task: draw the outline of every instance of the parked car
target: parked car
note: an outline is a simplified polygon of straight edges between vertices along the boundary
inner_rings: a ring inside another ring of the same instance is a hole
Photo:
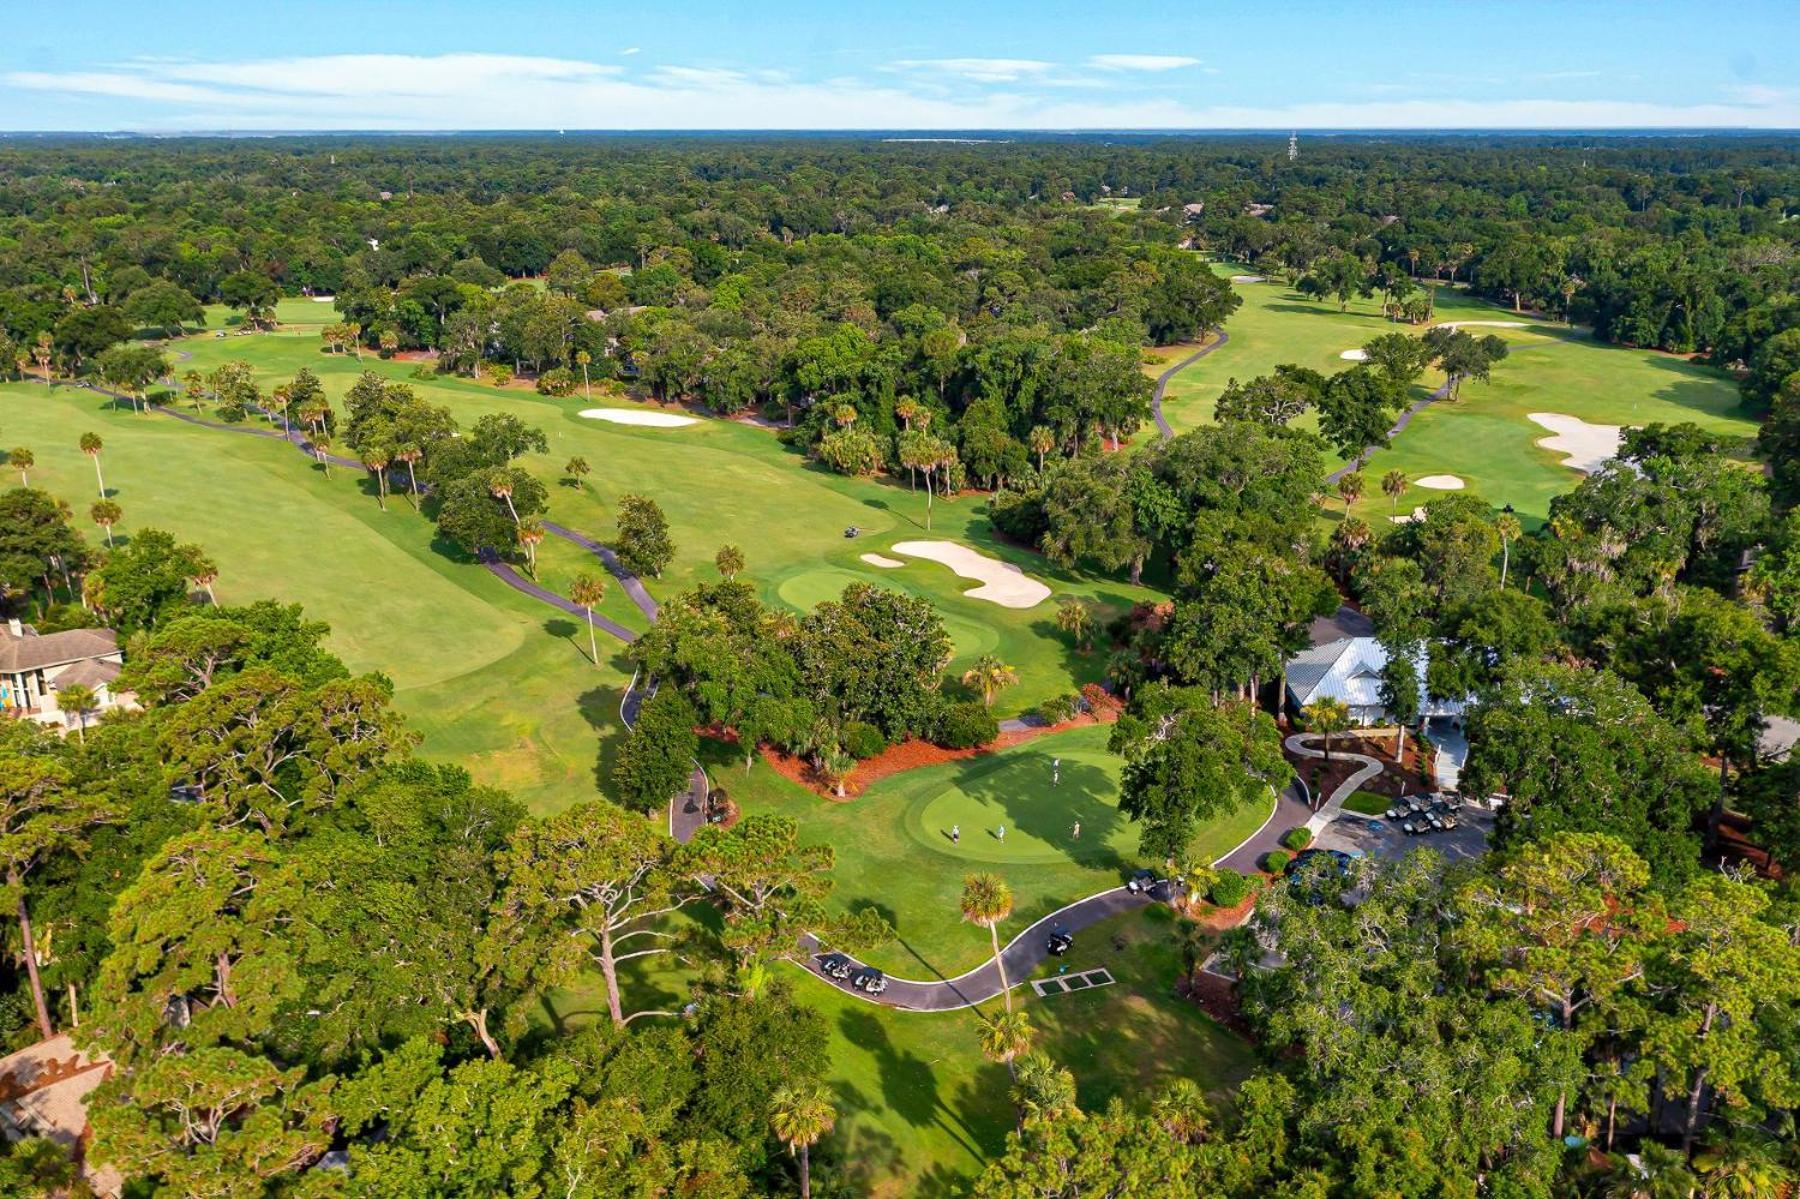
[[[849,978],[855,969],[855,965],[849,957],[839,953],[831,953],[822,957],[819,962],[819,972],[826,977],[841,981]]]
[[[888,981],[882,971],[872,968],[865,968],[854,976],[852,980],[852,986],[872,996],[884,993],[888,986]]]
[[[1072,946],[1073,935],[1062,929],[1057,929],[1050,934],[1047,944],[1047,950],[1053,956],[1064,956]]]
[[[1312,869],[1324,870],[1326,860],[1330,863],[1330,869],[1340,876],[1348,872],[1354,856],[1344,851],[1318,848],[1310,848],[1301,851],[1284,866],[1284,876],[1292,878],[1303,870]]]

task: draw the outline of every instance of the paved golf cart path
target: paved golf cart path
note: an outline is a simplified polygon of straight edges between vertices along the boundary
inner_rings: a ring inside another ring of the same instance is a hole
[[[1453,383],[1448,380],[1436,390],[1416,401],[1399,415],[1395,423],[1388,432],[1388,442],[1406,429],[1415,415],[1431,403],[1446,398],[1450,393]],[[1335,485],[1344,475],[1360,468],[1367,457],[1379,447],[1371,446],[1365,448],[1355,461],[1346,464],[1326,476],[1326,483]]]
[[[1345,760],[1361,762],[1362,766],[1339,785],[1321,807],[1304,822],[1316,833],[1341,813],[1344,802],[1366,782],[1380,774],[1384,768],[1382,763],[1373,757],[1337,750],[1334,757]],[[1320,738],[1321,734],[1296,734],[1287,738],[1283,745],[1291,752],[1307,758],[1326,759],[1326,753],[1306,743]]]
[[[1216,339],[1167,369],[1157,378],[1152,403],[1152,413],[1161,438],[1167,440],[1175,434],[1163,415],[1162,404],[1167,385],[1176,374],[1228,343],[1231,336],[1222,330],[1216,330]]]

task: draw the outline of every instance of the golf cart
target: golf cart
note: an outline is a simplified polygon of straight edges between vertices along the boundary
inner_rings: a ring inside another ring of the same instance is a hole
[[[830,979],[841,981],[848,979],[854,971],[854,963],[846,956],[840,953],[829,953],[820,958],[818,968],[821,975]]]
[[[844,529],[844,537],[848,539],[854,539],[860,535],[861,529],[857,526],[852,525]]]
[[[1150,894],[1159,885],[1160,881],[1153,872],[1147,869],[1138,869],[1128,881],[1126,885],[1127,890],[1134,894]]]
[[[1064,956],[1072,946],[1073,940],[1072,934],[1059,926],[1050,933],[1047,943],[1047,950],[1051,956]]]
[[[889,985],[884,973],[877,969],[866,967],[852,977],[851,985],[871,996],[883,994]]]

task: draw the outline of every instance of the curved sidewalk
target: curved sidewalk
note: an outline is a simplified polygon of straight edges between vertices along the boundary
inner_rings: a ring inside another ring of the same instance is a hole
[[[1216,340],[1202,347],[1166,370],[1157,378],[1152,403],[1153,418],[1162,439],[1167,440],[1173,436],[1173,430],[1164,417],[1162,404],[1167,385],[1175,375],[1229,342],[1231,336],[1222,330],[1214,330]]]

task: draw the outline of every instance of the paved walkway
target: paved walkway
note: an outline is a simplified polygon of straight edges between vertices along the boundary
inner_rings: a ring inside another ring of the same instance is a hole
[[[1173,436],[1173,430],[1163,415],[1162,402],[1167,385],[1174,375],[1226,344],[1230,339],[1229,334],[1219,329],[1216,333],[1216,339],[1167,369],[1157,378],[1152,403],[1153,418],[1162,439],[1167,440]]]
[[[1316,813],[1311,814],[1305,823],[1316,834],[1338,817],[1342,810],[1344,802],[1366,782],[1380,774],[1385,766],[1373,757],[1338,750],[1334,752],[1334,758],[1364,763],[1361,767],[1337,787]],[[1321,738],[1320,734],[1303,733],[1289,736],[1284,743],[1289,752],[1308,758],[1325,759],[1324,751],[1312,748],[1307,742]]]

